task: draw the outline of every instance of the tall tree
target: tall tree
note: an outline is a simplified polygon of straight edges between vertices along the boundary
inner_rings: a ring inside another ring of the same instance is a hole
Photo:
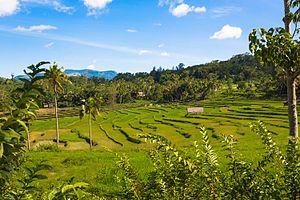
[[[52,85],[54,94],[55,111],[56,125],[56,140],[57,146],[59,143],[59,125],[58,106],[57,100],[58,96],[58,93],[63,92],[64,90],[62,83],[65,82],[71,83],[68,79],[67,75],[63,72],[63,68],[54,63],[53,67],[52,65],[48,70],[46,70],[45,76],[48,80],[51,85]]]
[[[298,120],[296,104],[296,80],[300,74],[300,47],[299,30],[298,25],[300,21],[300,0],[283,0],[284,6],[284,16],[283,20],[284,24],[284,28],[272,28],[268,30],[261,28],[258,31],[254,29],[249,36],[250,46],[249,44],[250,51],[256,55],[264,64],[268,65],[272,65],[276,67],[286,76],[286,80],[288,101],[289,131],[291,136],[297,139],[298,137]]]
[[[82,119],[86,113],[88,115],[88,119],[89,135],[90,150],[91,150],[93,145],[92,130],[92,120],[96,121],[96,119],[99,114],[99,102],[95,99],[92,97],[91,97],[86,100],[84,105],[82,105],[82,109],[80,111],[80,119]]]

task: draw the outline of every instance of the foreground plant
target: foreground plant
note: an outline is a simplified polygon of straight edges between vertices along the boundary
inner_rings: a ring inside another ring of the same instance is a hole
[[[41,173],[41,170],[46,170],[51,167],[43,162],[33,163],[29,166],[24,164],[26,160],[25,154],[26,138],[28,143],[28,149],[30,149],[29,123],[35,116],[35,112],[38,108],[39,97],[42,93],[42,90],[37,82],[45,77],[38,75],[45,70],[39,67],[49,62],[41,62],[36,65],[28,66],[29,72],[25,71],[28,76],[28,79],[20,79],[23,83],[22,87],[18,88],[14,92],[18,97],[13,102],[13,104],[10,108],[10,114],[0,114],[0,200],[6,200],[11,199],[15,200],[20,199],[87,199],[92,199],[97,198],[83,191],[87,187],[86,183],[63,184],[58,188],[53,189],[49,194],[37,187],[35,181],[42,179],[46,179],[47,177]]]
[[[124,176],[120,182],[123,183],[123,192],[124,198],[135,199],[300,199],[300,174],[299,170],[300,162],[300,152],[296,144],[295,140],[291,140],[290,144],[287,148],[286,153],[282,153],[280,149],[272,139],[272,133],[268,131],[262,122],[258,122],[251,125],[252,130],[260,136],[261,140],[265,147],[265,152],[258,162],[246,162],[237,152],[235,147],[237,142],[232,136],[223,136],[224,149],[227,153],[226,157],[227,161],[223,164],[219,165],[218,158],[210,143],[208,134],[205,128],[201,127],[200,131],[202,135],[202,144],[195,143],[192,155],[178,149],[167,140],[161,136],[155,135],[141,135],[145,140],[156,145],[156,149],[150,152],[150,157],[153,163],[154,170],[149,175],[146,181],[139,180],[137,174],[126,156],[121,157],[118,162],[119,167],[124,170]]]
[[[0,199],[6,199],[10,198],[14,199],[16,195],[20,195],[19,190],[24,191],[20,194],[26,194],[30,192],[26,188],[33,179],[34,178],[25,178],[24,181],[18,180],[19,183],[22,183],[20,187],[16,187],[15,182],[15,175],[21,168],[24,158],[26,138],[28,139],[28,149],[30,149],[29,123],[35,115],[35,110],[38,109],[38,97],[41,93],[37,81],[41,79],[37,74],[43,71],[40,67],[48,62],[40,62],[40,63],[28,67],[29,72],[25,71],[25,72],[29,77],[29,79],[20,79],[23,83],[22,87],[18,88],[14,91],[14,95],[19,96],[13,102],[13,104],[10,108],[10,113],[1,115],[0,118]],[[35,173],[29,173],[28,177],[35,175]]]

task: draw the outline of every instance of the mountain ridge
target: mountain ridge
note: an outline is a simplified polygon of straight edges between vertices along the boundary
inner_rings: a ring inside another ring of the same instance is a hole
[[[115,77],[116,77],[118,73],[117,72],[113,70],[101,71],[89,69],[65,69],[64,72],[67,76],[86,76],[89,78],[95,77],[99,78],[103,78],[106,79],[111,80]],[[28,77],[25,75],[19,75],[14,78],[18,79],[23,78],[27,79]],[[38,74],[41,76],[44,74]]]
[[[87,76],[89,78],[95,77],[100,78],[104,78],[110,80],[117,76],[117,72],[113,70],[101,71],[89,69],[67,69],[63,72],[69,76]]]

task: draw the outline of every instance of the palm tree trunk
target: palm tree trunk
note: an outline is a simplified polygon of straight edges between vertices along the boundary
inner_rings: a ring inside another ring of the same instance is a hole
[[[59,144],[59,128],[58,113],[58,109],[57,96],[57,92],[56,85],[54,85],[54,94],[55,110],[56,126],[56,142],[58,146]]]
[[[89,127],[89,133],[90,147],[90,152],[92,149],[92,143],[93,145],[92,136],[92,124],[91,113],[89,113],[89,121],[88,119]]]
[[[288,77],[287,84],[288,105],[289,126],[290,130],[290,136],[296,139],[298,139],[298,119],[297,110],[296,103],[297,105],[296,98],[296,86],[295,79]]]

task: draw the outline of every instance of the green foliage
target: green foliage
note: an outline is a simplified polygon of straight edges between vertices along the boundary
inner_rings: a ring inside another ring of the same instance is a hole
[[[36,75],[45,70],[40,68],[43,65],[48,63],[46,62],[41,62],[36,65],[28,66],[29,72],[25,71],[29,78],[28,80],[22,79],[23,84],[22,87],[16,89],[13,93],[18,94],[18,98],[14,100],[12,105],[10,108],[10,115],[5,115],[1,116],[0,127],[0,198],[5,199],[9,198],[16,199],[28,197],[31,189],[35,189],[30,184],[36,179],[46,178],[43,176],[36,173],[46,166],[38,163],[34,168],[24,168],[25,170],[26,177],[22,179],[15,179],[15,174],[20,169],[24,159],[24,151],[25,143],[24,132],[29,139],[29,121],[35,117],[35,111],[39,108],[37,104],[40,93],[40,88],[37,82],[43,78]],[[15,185],[15,182],[19,183],[19,186]]]
[[[93,148],[91,147],[98,144],[94,142],[92,136],[92,120],[96,121],[96,119],[99,114],[99,110],[100,101],[95,99],[96,98],[91,97],[86,100],[84,105],[82,105],[82,110],[81,108],[79,116],[81,120],[85,114],[88,114],[89,118],[88,120],[89,132],[89,138],[85,141],[89,142],[90,146],[90,150]]]
[[[123,196],[130,199],[132,198],[139,199],[141,194],[140,195],[140,191],[143,186],[138,180],[137,177],[137,175],[132,166],[130,165],[128,157],[126,155],[120,156],[118,155],[116,156],[120,159],[117,161],[117,165],[124,171],[124,176],[120,177],[117,177],[117,181],[123,186]]]
[[[283,20],[284,24],[284,28],[270,28],[267,32],[265,29],[261,28],[257,30],[255,29],[250,33],[249,38],[249,48],[252,53],[257,57],[258,57],[263,64],[273,66],[278,69],[281,74],[285,76],[287,91],[288,107],[288,111],[290,132],[290,136],[298,138],[298,123],[296,103],[296,80],[300,74],[300,45],[299,30],[298,25],[300,21],[300,13],[299,0],[284,0],[284,16]],[[291,31],[291,22],[294,26],[293,34]]]
[[[46,70],[45,75],[45,77],[49,82],[53,88],[55,95],[57,95],[57,93],[62,92],[64,91],[63,82],[71,83],[68,79],[67,75],[64,73],[63,72],[63,68],[58,66],[55,62],[54,65],[51,66],[50,69]]]
[[[262,28],[257,31],[253,30],[249,36],[250,46],[250,50],[258,57],[259,57],[264,64],[274,66],[280,69],[285,75],[291,76],[295,79],[299,75],[300,71],[299,59],[300,57],[300,40],[295,40],[291,37],[290,33],[286,32],[284,28],[272,28],[267,31]]]
[[[10,186],[10,190],[6,197],[5,193],[4,195],[4,199],[11,199],[15,200],[20,199],[33,199],[40,191],[40,189],[34,185],[34,182],[38,180],[47,179],[47,176],[44,175],[40,173],[42,170],[46,170],[52,167],[44,163],[44,161],[41,161],[37,163],[33,163],[33,166],[29,167],[23,166],[21,169],[22,174],[20,178],[18,174],[15,178],[15,179]]]
[[[300,152],[295,140],[291,140],[284,155],[272,138],[272,133],[266,129],[265,125],[261,122],[251,124],[252,130],[260,136],[265,148],[265,152],[257,162],[247,162],[237,153],[236,146],[236,140],[230,135],[223,135],[224,151],[227,151],[226,156],[227,160],[224,166],[219,165],[218,158],[210,143],[207,131],[203,127],[199,128],[202,135],[202,144],[194,143],[194,150],[191,155],[179,150],[166,139],[157,135],[142,135],[148,142],[156,144],[156,150],[151,151],[150,155],[154,169],[149,175],[148,179],[145,181],[138,180],[136,172],[131,166],[127,157],[120,158],[118,164],[124,171],[125,178],[123,184],[128,184],[123,187],[125,189],[124,193],[126,198],[135,199],[300,199],[300,192],[299,169],[300,161],[299,157]]]
[[[100,110],[100,106],[101,102],[98,100],[92,97],[91,97],[86,100],[84,105],[82,105],[82,107],[80,111],[80,113],[79,115],[81,120],[83,118],[84,114],[86,114],[90,115],[93,120],[95,121],[97,116],[99,115]]]
[[[83,190],[88,187],[88,184],[81,182],[76,183],[72,184],[73,178],[71,178],[68,182],[67,184],[63,184],[60,186],[56,188],[55,188],[49,193],[45,199],[52,200],[57,200],[66,199],[64,200],[70,199],[74,200],[87,199],[92,199],[92,196],[88,193],[87,193]]]

